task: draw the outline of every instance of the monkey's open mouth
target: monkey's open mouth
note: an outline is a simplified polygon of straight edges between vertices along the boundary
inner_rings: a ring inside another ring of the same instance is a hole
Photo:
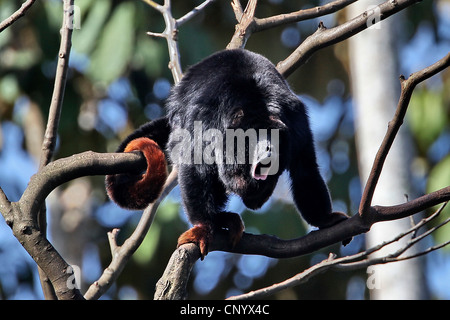
[[[252,177],[256,180],[266,180],[267,178],[271,167],[271,163],[265,164],[259,162],[253,165],[252,166],[252,173],[251,171]]]

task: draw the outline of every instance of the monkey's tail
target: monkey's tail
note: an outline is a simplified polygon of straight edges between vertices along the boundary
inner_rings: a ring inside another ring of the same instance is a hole
[[[123,208],[138,210],[144,209],[158,198],[161,193],[168,174],[166,158],[163,149],[167,142],[170,131],[166,118],[162,118],[143,125],[124,140],[117,150],[119,152],[128,152],[141,151],[146,159],[147,165],[145,172],[138,174],[122,174],[106,175],[105,184],[108,196],[116,203]]]

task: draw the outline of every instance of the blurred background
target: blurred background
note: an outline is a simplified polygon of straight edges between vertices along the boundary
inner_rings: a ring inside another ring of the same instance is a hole
[[[146,31],[161,32],[165,29],[161,14],[142,1],[76,0],[80,23],[74,31],[69,73],[61,119],[56,156],[60,158],[86,151],[113,152],[122,139],[143,123],[164,115],[164,102],[174,81],[167,67],[169,59],[165,40],[149,37]],[[41,145],[53,88],[59,45],[62,16],[62,1],[44,0],[35,3],[25,16],[0,34],[0,185],[12,202],[19,199],[31,176],[37,170]],[[357,212],[365,180],[358,158],[362,148],[357,146],[357,113],[352,75],[356,74],[348,40],[318,52],[287,79],[292,88],[304,101],[308,108],[322,173],[330,188],[335,209],[353,214]],[[111,258],[106,233],[113,228],[120,228],[119,241],[129,237],[142,213],[123,210],[110,202],[105,193],[103,176],[79,178],[58,188],[47,198],[50,241],[67,261],[81,268],[82,292],[99,277]],[[403,166],[409,173],[406,193],[413,197],[447,186],[450,182],[450,75],[448,69],[416,88],[407,115],[406,123],[401,130],[409,138],[404,147],[410,158]],[[281,260],[258,256],[213,252],[195,265],[188,287],[189,299],[220,299],[280,282],[326,258],[331,250],[342,256],[355,253],[365,248],[366,236],[356,236],[347,248],[336,245],[303,257]],[[177,237],[189,227],[180,203],[179,189],[175,188],[162,204],[146,238],[115,283],[101,299],[152,299],[155,286],[176,246]],[[398,84],[399,74],[408,75],[437,61],[450,51],[450,0],[422,1],[392,18],[396,21],[395,46],[391,47],[391,58],[396,61],[393,81]],[[217,1],[181,28],[178,36],[183,69],[226,47],[232,36],[236,22],[229,1]],[[246,209],[239,198],[231,197],[228,210],[240,213],[249,232],[272,234],[285,239],[298,237],[310,231],[298,214],[290,199],[288,179],[283,175],[273,197],[259,210],[252,212]],[[11,231],[0,215],[0,299],[43,299],[35,263],[12,235]],[[305,38],[316,30],[321,20],[329,29],[357,15],[345,9],[338,13],[253,34],[245,48],[264,55],[275,63],[286,58]],[[367,299],[371,296],[366,284],[368,272],[362,269],[350,272],[329,271],[315,277],[301,286],[286,290],[272,297],[278,299]],[[416,279],[425,299],[450,299],[450,251],[445,248],[413,261],[421,276]],[[261,0],[255,15],[261,18],[320,5],[328,1]],[[172,0],[174,17],[179,18],[203,1]],[[22,1],[0,0],[0,22],[20,7]],[[424,241],[429,246],[449,239],[449,228],[443,228]],[[377,149],[381,141],[373,137],[371,144]],[[392,118],[395,105],[387,117]],[[365,161],[370,167],[373,158]],[[450,215],[448,206],[443,215]],[[387,125],[381,128],[384,135]]]

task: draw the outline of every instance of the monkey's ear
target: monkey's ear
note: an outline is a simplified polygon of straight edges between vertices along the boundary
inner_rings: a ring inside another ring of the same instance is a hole
[[[158,198],[162,190],[167,177],[167,165],[164,153],[155,141],[148,138],[143,137],[135,139],[128,143],[124,150],[126,152],[141,151],[146,158],[147,166],[145,173],[135,175],[125,174],[107,175],[105,182],[107,193],[110,198],[120,206],[124,208],[140,210],[144,209]]]
[[[287,125],[280,119],[280,117],[273,115],[272,114],[269,118],[272,123],[274,126],[274,128],[283,130],[286,129],[287,129]]]

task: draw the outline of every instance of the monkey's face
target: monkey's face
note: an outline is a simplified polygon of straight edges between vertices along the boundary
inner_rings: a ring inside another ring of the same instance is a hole
[[[219,178],[228,190],[241,196],[248,207],[253,209],[261,207],[271,195],[276,185],[279,176],[284,169],[280,155],[280,134],[284,129],[284,125],[277,115],[269,112],[267,108],[259,108],[255,107],[246,109],[239,107],[234,109],[230,116],[224,122],[227,127],[224,131],[225,141],[225,148],[221,153],[224,161],[218,167]]]

